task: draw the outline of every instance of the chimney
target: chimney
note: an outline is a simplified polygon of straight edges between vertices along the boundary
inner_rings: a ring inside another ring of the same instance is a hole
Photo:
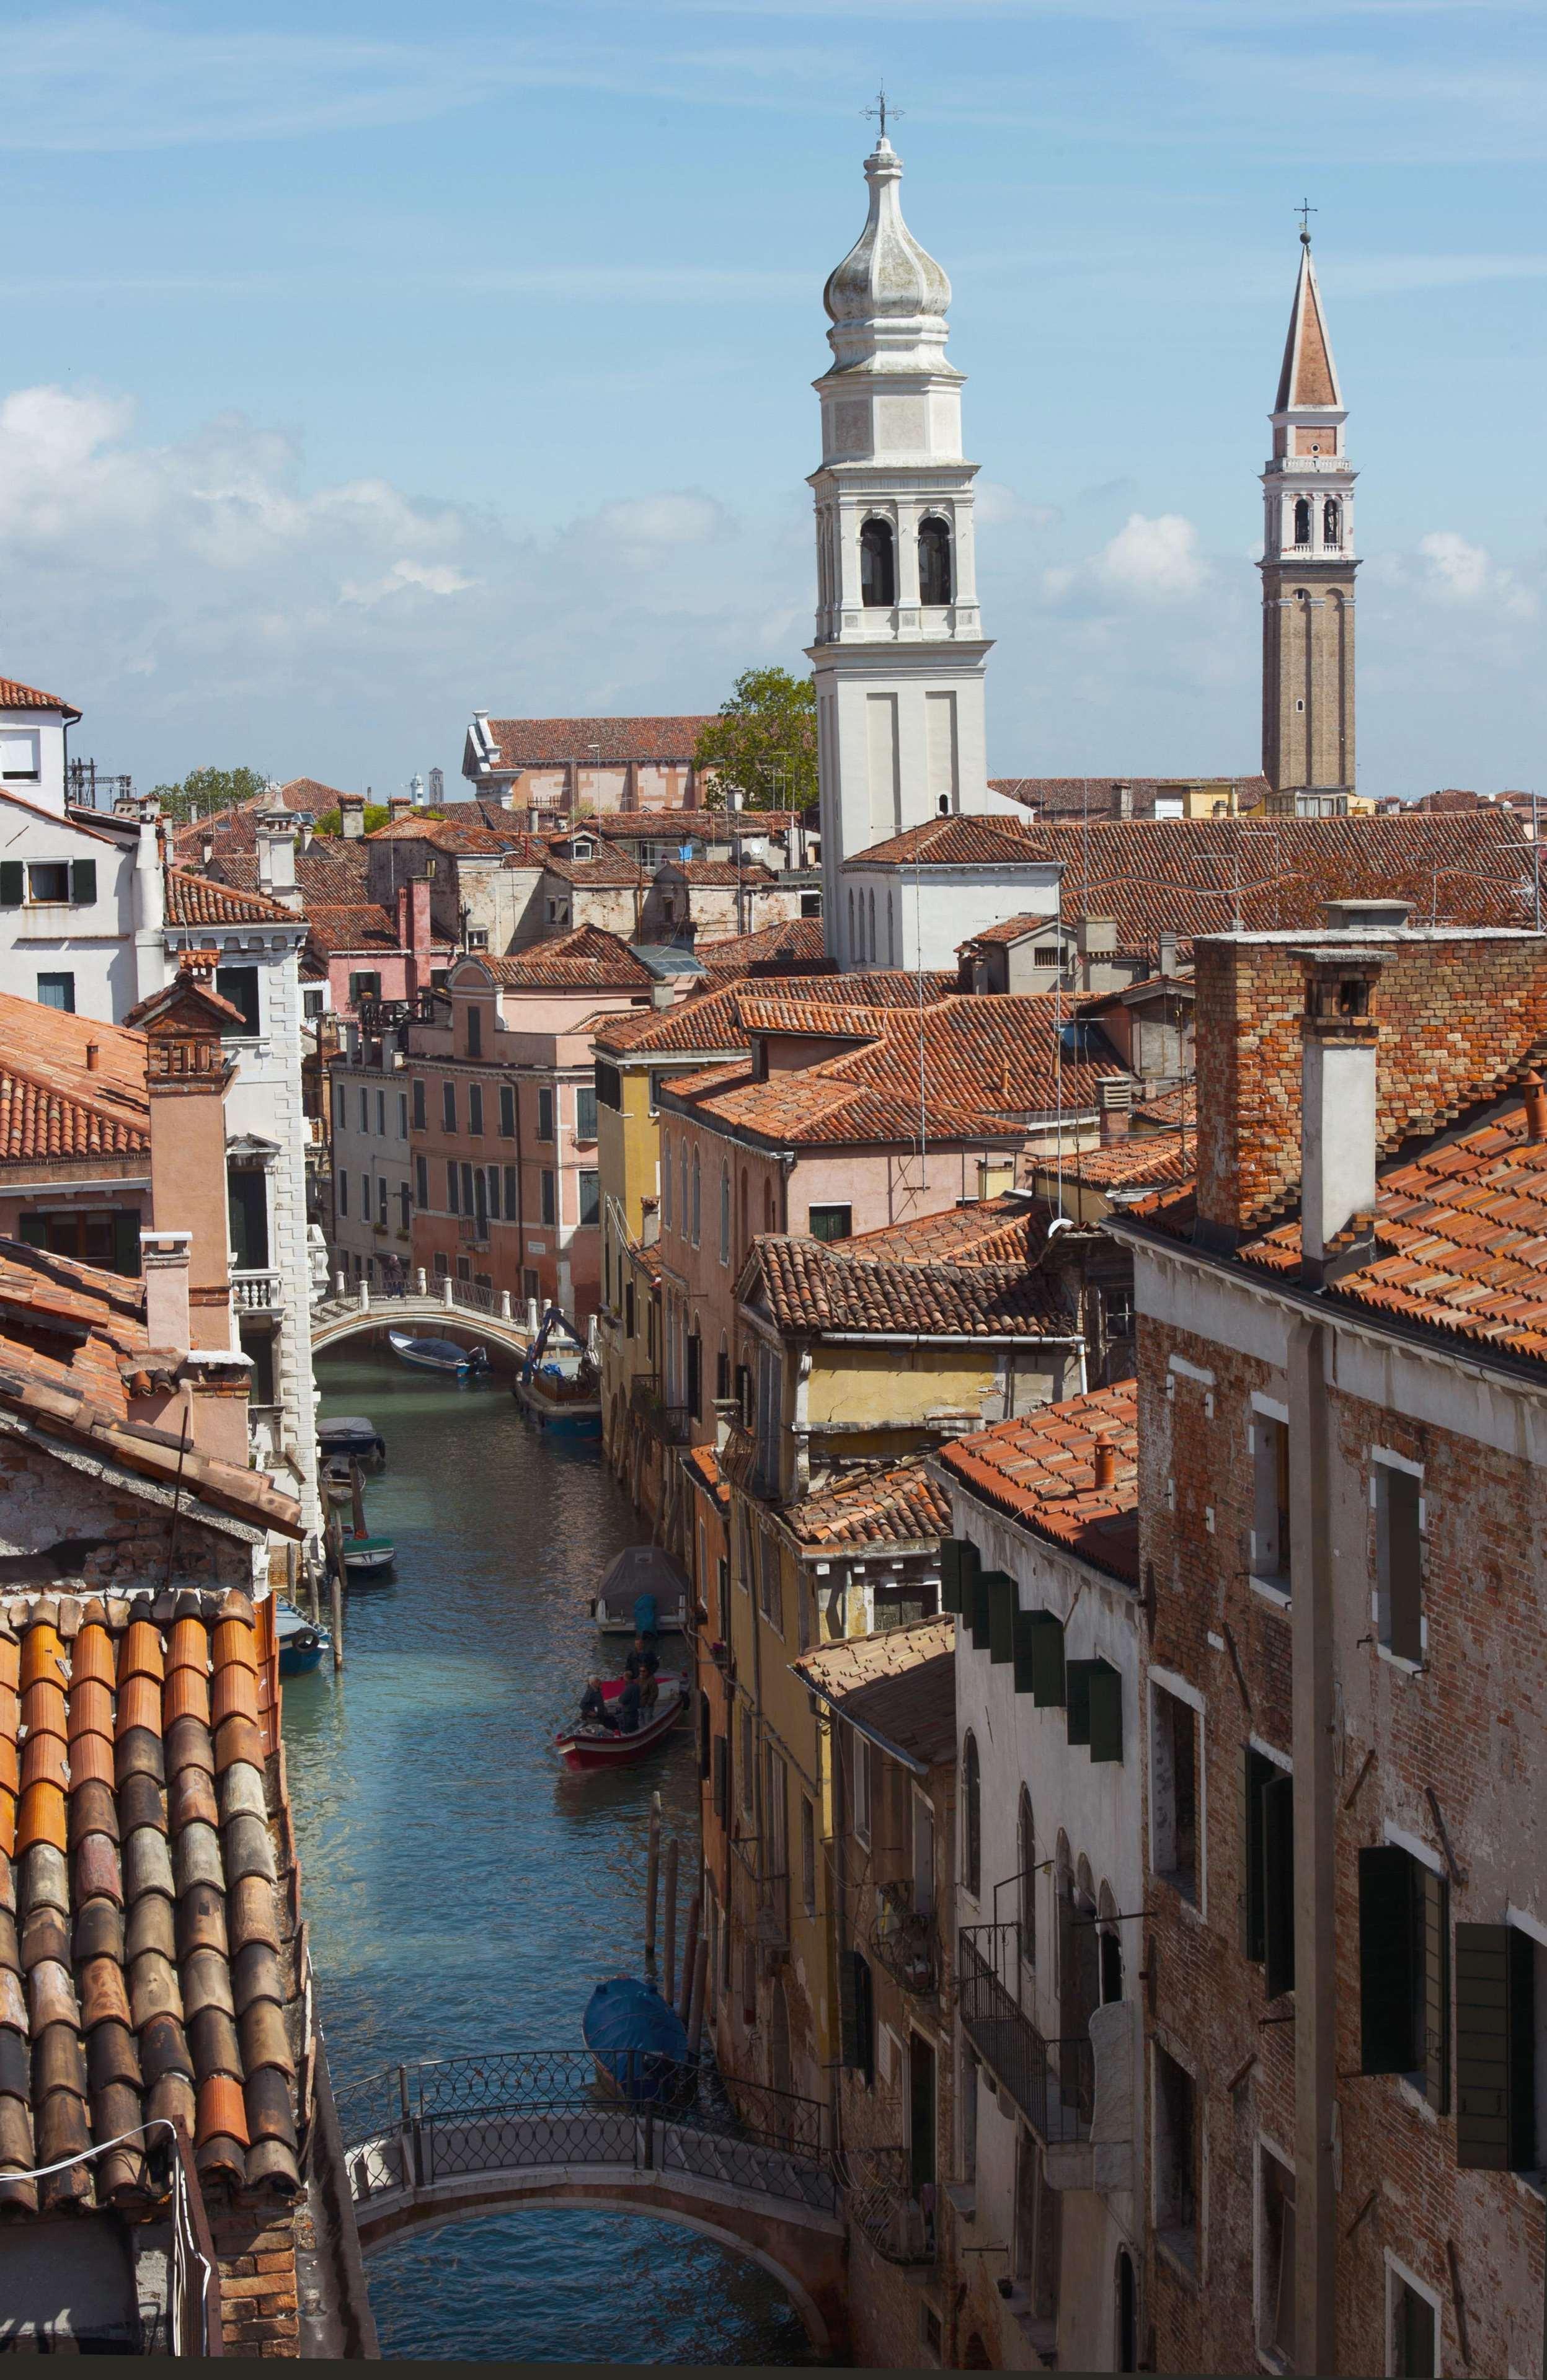
[[[1161,977],[1169,978],[1176,977],[1178,964],[1177,952],[1178,937],[1173,929],[1163,929],[1159,936],[1158,972]]]
[[[1322,904],[1323,919],[1328,929],[1334,932],[1368,933],[1378,931],[1399,932],[1407,927],[1412,912],[1412,902],[1398,898],[1351,898],[1329,899]]]
[[[1081,985],[1086,992],[1099,992],[1119,988],[1114,966],[1117,930],[1115,918],[1100,917],[1081,917],[1076,919],[1076,937]]]
[[[415,806],[412,795],[408,793],[399,793],[389,796],[388,808],[390,823],[396,824],[412,814]]]
[[[186,1245],[187,1345],[229,1352],[234,1344],[228,1256],[229,1235],[225,1099],[235,1068],[226,1059],[221,1038],[223,1020],[205,1004],[213,990],[217,954],[213,949],[184,953],[175,982],[130,1013],[126,1022],[146,1031],[151,1157],[151,1227],[156,1234],[179,1234]]]
[[[364,833],[365,797],[358,795],[341,795],[339,805],[342,837],[350,840],[360,839]]]
[[[1374,1240],[1377,1142],[1377,1025],[1370,1012],[1370,996],[1386,959],[1381,951],[1350,947],[1297,951],[1305,978],[1306,997],[1301,1024],[1301,1231],[1303,1276],[1319,1286],[1367,1259]]]
[[[293,812],[298,830],[299,851],[304,853],[310,850],[313,837],[314,822],[312,814],[308,811]]]
[[[1097,1490],[1111,1490],[1115,1483],[1116,1458],[1115,1448],[1109,1440],[1102,1439],[1096,1442],[1093,1456],[1093,1484]]]
[[[541,830],[541,809],[535,802],[528,808],[528,832],[535,836]]]
[[[213,832],[206,826],[201,833],[201,865],[207,868],[213,859],[214,847]]]
[[[676,994],[676,987],[670,979],[658,979],[652,982],[651,989],[651,1005],[657,1010],[668,1009],[673,1005]]]
[[[86,1044],[85,1058],[87,1072],[96,1073],[100,1068],[101,1045],[93,1040]]]
[[[140,1236],[142,1275],[144,1279],[146,1305],[145,1318],[150,1347],[159,1353],[174,1352],[179,1358],[189,1353],[190,1321],[189,1278],[191,1233],[185,1230],[141,1230]]]
[[[1534,1068],[1524,1077],[1523,1087],[1527,1137],[1529,1142],[1538,1144],[1547,1140],[1547,1091],[1538,1072]]]
[[[981,1158],[977,1163],[978,1201],[985,1203],[999,1197],[1015,1186],[1015,1160],[1010,1154]]]
[[[1098,1102],[1101,1143],[1105,1147],[1125,1140],[1128,1134],[1133,1085],[1127,1078],[1105,1077],[1098,1083]]]
[[[295,862],[297,826],[292,813],[281,808],[262,812],[256,822],[256,836],[259,890],[289,909],[299,911],[302,898],[297,884]]]

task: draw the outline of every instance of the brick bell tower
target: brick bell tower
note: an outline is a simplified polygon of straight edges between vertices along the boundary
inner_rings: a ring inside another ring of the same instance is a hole
[[[1353,471],[1346,461],[1345,409],[1312,259],[1309,230],[1302,229],[1298,278],[1272,421],[1273,452],[1264,472],[1262,758],[1270,811],[1306,816],[1344,814],[1355,789],[1355,557],[1353,533]]]

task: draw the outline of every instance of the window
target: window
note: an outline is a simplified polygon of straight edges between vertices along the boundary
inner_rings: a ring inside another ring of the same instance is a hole
[[[377,1137],[385,1138],[385,1095],[384,1090],[378,1089],[376,1096],[376,1115]]]
[[[514,1086],[506,1084],[499,1087],[499,1131],[502,1137],[514,1137],[516,1134],[516,1097]]]
[[[380,1226],[384,1229],[388,1223],[389,1187],[385,1180],[381,1178],[377,1183],[378,1201],[377,1220]]]
[[[841,2061],[845,2067],[859,2072],[869,2086],[874,2079],[876,2034],[872,1974],[868,1962],[857,1949],[839,1956]]]
[[[436,1250],[433,1256],[433,1272],[436,1280],[443,1280],[449,1276],[449,1260],[445,1251]]]
[[[1153,2048],[1154,2224],[1160,2243],[1189,2272],[1196,2273],[1198,2253],[1200,2144],[1195,2086],[1191,2075],[1156,2042]]]
[[[579,1086],[576,1092],[576,1111],[575,1137],[581,1142],[591,1143],[597,1139],[597,1093],[592,1086]]]
[[[1118,2251],[1116,2279],[1116,2368],[1119,2373],[1132,2373],[1138,2370],[1138,2302],[1136,2271],[1132,2258],[1126,2248]]]
[[[809,1229],[810,1236],[821,1241],[834,1242],[848,1238],[851,1233],[851,1206],[840,1204],[812,1206],[809,1210]]]
[[[261,1034],[258,972],[257,966],[216,967],[215,989],[218,996],[226,1001],[239,1012],[242,1021],[239,1030],[244,1037],[256,1038]]]
[[[29,900],[33,904],[66,904],[70,899],[70,868],[68,861],[55,862],[31,862],[28,869]]]
[[[1360,1850],[1358,1856],[1361,2072],[1400,2074],[1440,2115],[1448,2111],[1449,2017],[1448,1891],[1444,1879],[1399,1845],[1386,1844]]]
[[[235,1169],[227,1173],[229,1242],[236,1268],[240,1270],[264,1270],[269,1265],[269,1245],[267,1188],[264,1174],[257,1169]],[[363,1202],[361,1211],[364,1221],[371,1221],[370,1177],[362,1175]]]
[[[417,1200],[420,1208],[426,1208],[429,1203],[428,1165],[426,1158],[421,1155],[415,1157],[415,1178]]]
[[[361,1086],[358,1091],[359,1129],[362,1135],[369,1135],[369,1092],[367,1087]]]
[[[723,1161],[720,1172],[719,1224],[719,1257],[721,1264],[729,1266],[731,1252],[731,1196],[728,1168]],[[716,1393],[723,1396],[726,1390],[721,1387]]]
[[[1049,2185],[1041,2144],[1030,2131],[1017,2127],[1012,2250],[1013,2271],[1030,2301],[1027,2312],[1039,2323],[1056,2322],[1061,2247],[1062,2193]]]
[[[453,1214],[459,1213],[460,1208],[458,1167],[455,1160],[448,1160],[446,1164],[447,1199],[448,1211]]]
[[[504,1167],[504,1210],[506,1220],[513,1221],[518,1219],[518,1168],[512,1164]]]
[[[1037,1949],[1036,1909],[1036,1843],[1032,1805],[1029,1792],[1023,1785],[1018,1796],[1017,1845],[1017,1900],[1020,1932],[1020,1956],[1027,1964],[1035,1966]]]
[[[755,1780],[754,1767],[755,1755],[753,1717],[749,1708],[743,1706],[740,1714],[740,1758],[739,1765],[740,1803],[743,1814],[749,1816],[754,1809]]]
[[[600,1218],[600,1174],[595,1170],[581,1170],[578,1176],[579,1196],[579,1223],[582,1227],[598,1225]]]
[[[1152,1867],[1183,1899],[1197,1906],[1200,1903],[1199,1846],[1199,1716],[1190,1705],[1156,1683],[1151,1686],[1151,1791]]]
[[[894,532],[889,521],[873,517],[863,523],[860,533],[860,576],[862,605],[869,608],[891,608],[895,602],[895,563]]]
[[[871,1842],[872,1815],[873,1748],[867,1739],[851,1730],[853,1796],[852,1829],[857,1840],[868,1847]]]
[[[501,1212],[500,1198],[500,1167],[492,1164],[487,1170],[487,1201],[488,1210],[492,1218],[498,1220]]]
[[[348,1217],[348,1179],[347,1172],[340,1169],[336,1176],[336,1191],[338,1214],[342,1218]]]
[[[36,780],[41,776],[41,737],[38,733],[7,727],[0,733],[0,775],[7,782]]]
[[[426,1106],[425,1085],[422,1079],[415,1079],[412,1086],[412,1122],[415,1130],[421,1131],[426,1128]]]
[[[407,1139],[408,1135],[408,1097],[406,1093],[400,1092],[398,1096],[397,1110],[397,1136],[402,1139]]]
[[[1034,945],[1032,958],[1034,967],[1055,973],[1061,965],[1061,949],[1057,942]]]
[[[687,1410],[694,1420],[701,1419],[701,1338],[695,1330],[688,1334],[686,1342],[686,1382],[685,1392]]]
[[[1246,1832],[1245,1955],[1264,1964],[1264,1988],[1270,1999],[1294,1987],[1293,1779],[1287,1769],[1252,1746],[1246,1751],[1245,1814]]]
[[[974,1735],[969,1730],[965,1739],[962,1766],[963,1822],[963,1883],[968,1892],[975,1898],[981,1892],[981,1803],[980,1757]]]
[[[616,1112],[621,1112],[623,1106],[621,1074],[615,1064],[599,1059],[595,1063],[594,1085],[596,1101]]]
[[[1256,2313],[1258,2347],[1265,2360],[1281,2369],[1291,2369],[1295,2339],[1295,2180],[1291,2169],[1263,2143],[1260,2143],[1256,2252]]]
[[[952,601],[951,531],[948,524],[943,518],[929,516],[920,523],[919,534],[920,592],[921,604],[928,606],[945,606]]]
[[[558,1219],[557,1190],[557,1174],[551,1169],[544,1169],[541,1175],[541,1217],[544,1225],[555,1225]]]
[[[469,1004],[466,1014],[466,1052],[470,1057],[481,1056],[481,1035],[482,1016],[481,1007],[475,1002]]]
[[[1515,1925],[1467,1924],[1456,1927],[1456,2157],[1459,2168],[1529,2171],[1539,2169],[1547,2138],[1547,2046],[1541,2035],[1547,2022],[1547,1948]]]
[[[808,1915],[815,1913],[817,1903],[817,1878],[814,1809],[810,1800],[802,1794],[800,1803],[800,1888],[802,1908]]]
[[[1387,2266],[1389,2351],[1387,2370],[1401,2380],[1432,2380],[1439,2370],[1438,2349],[1438,2301],[1389,2260]]]
[[[1372,1465],[1372,1491],[1376,1520],[1376,1578],[1375,1614],[1379,1644],[1395,1658],[1419,1667],[1423,1662],[1428,1636],[1423,1605],[1422,1527],[1424,1519],[1420,1475],[1379,1459]]]
[[[781,1560],[777,1542],[771,1535],[761,1538],[761,1559],[760,1566],[760,1608],[770,1625],[780,1634],[784,1634],[784,1622]]]
[[[471,1215],[475,1212],[474,1195],[474,1179],[473,1169],[470,1163],[465,1162],[460,1165],[462,1206],[462,1213]]]
[[[1297,546],[1309,545],[1311,538],[1311,504],[1308,498],[1302,497],[1296,500],[1294,507],[1294,543]]]
[[[688,1190],[688,1145],[685,1139],[680,1147],[679,1170],[679,1201],[677,1229],[685,1240],[688,1236],[689,1219]]]
[[[363,1172],[360,1176],[360,1211],[362,1220],[368,1223],[372,1218],[372,1175]]]
[[[1286,1422],[1258,1409],[1252,1417],[1255,1503],[1252,1551],[1253,1574],[1261,1580],[1286,1594],[1289,1590],[1291,1571],[1290,1533],[1289,1442]]]
[[[457,1128],[457,1111],[455,1082],[448,1078],[443,1082],[443,1128],[449,1133],[455,1133]]]
[[[37,999],[39,1004],[73,1014],[76,1009],[74,972],[43,972],[37,976]]]
[[[536,1137],[538,1141],[551,1143],[554,1138],[554,1092],[551,1087],[540,1087],[537,1095],[537,1122]]]
[[[348,997],[350,1004],[356,1006],[362,1002],[379,1001],[381,996],[381,978],[378,971],[351,971],[348,979]]]
[[[1337,500],[1329,498],[1324,502],[1323,510],[1322,540],[1325,546],[1335,548],[1341,543],[1341,528],[1340,507]]]
[[[476,1082],[468,1087],[469,1123],[468,1127],[469,1136],[481,1136],[483,1132],[483,1099],[481,1087]]]
[[[489,936],[488,929],[483,928],[469,928],[467,936],[467,943],[469,951],[480,952],[488,950]]]

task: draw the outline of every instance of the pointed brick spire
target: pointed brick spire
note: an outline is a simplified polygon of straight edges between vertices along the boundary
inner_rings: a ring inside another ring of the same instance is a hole
[[[1293,310],[1283,359],[1274,411],[1279,413],[1297,407],[1342,407],[1342,399],[1312,260],[1309,234],[1301,232],[1302,252]]]

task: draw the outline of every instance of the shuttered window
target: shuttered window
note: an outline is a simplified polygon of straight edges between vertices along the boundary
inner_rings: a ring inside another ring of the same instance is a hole
[[[1293,1989],[1295,1979],[1293,1777],[1281,1772],[1269,1779],[1261,1796],[1263,1913],[1264,1990],[1270,1999]]]
[[[965,1615],[969,1620],[973,1649],[982,1649],[989,1645],[991,1626],[989,1573],[980,1572],[974,1576],[969,1602],[965,1608]]]
[[[873,2081],[875,2024],[872,1978],[868,1963],[860,1952],[854,1950],[839,1955],[840,2055],[842,2065],[861,2074],[868,2086]]]
[[[1066,1661],[1066,1737],[1070,1745],[1089,1746],[1090,1742],[1090,1677],[1096,1663],[1088,1659]]]
[[[941,1543],[942,1576],[942,1608],[944,1612],[970,1614],[969,1596],[980,1568],[978,1550],[970,1540],[948,1537]]]
[[[1044,1610],[1020,1614],[1017,1620],[1017,1691],[1030,1691],[1038,1707],[1061,1707],[1065,1705],[1066,1689],[1063,1626],[1056,1614]]]
[[[74,859],[70,864],[70,895],[72,903],[79,905],[93,904],[97,897],[97,864],[94,858]]]
[[[15,908],[23,905],[24,891],[24,864],[18,861],[0,862],[0,908]]]
[[[1243,1954],[1250,1961],[1263,1961],[1266,1952],[1266,1893],[1264,1797],[1271,1783],[1283,1773],[1278,1765],[1250,1746],[1245,1753],[1244,1803],[1244,1860],[1246,1887],[1243,1903]]]
[[[984,1574],[983,1584],[987,1588],[989,1607],[989,1641],[992,1662],[996,1663],[1009,1662],[1013,1658],[1017,1592],[1014,1579],[1006,1573],[995,1572]]]
[[[1092,1762],[1121,1762],[1123,1755],[1122,1678],[1115,1667],[1100,1658],[1091,1664],[1090,1681],[1090,1755]]]
[[[1532,2170],[1537,2166],[1535,1943],[1518,1928],[1505,1925],[1460,1924],[1456,1928],[1456,2155],[1458,2167],[1474,2169]]]
[[[1440,2114],[1447,2111],[1449,2010],[1448,1889],[1443,1879],[1398,1846],[1383,1845],[1359,1851],[1359,1924],[1362,2072],[1403,2074]]]

